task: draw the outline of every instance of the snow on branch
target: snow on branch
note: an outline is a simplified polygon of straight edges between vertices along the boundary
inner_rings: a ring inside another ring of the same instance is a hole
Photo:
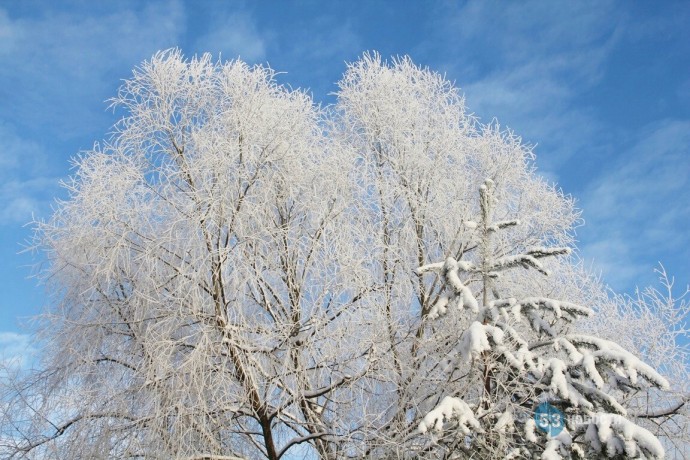
[[[556,318],[562,318],[564,312],[573,320],[578,317],[588,317],[593,315],[593,311],[589,308],[565,301],[561,301],[544,297],[527,297],[515,303],[512,309],[513,313],[516,315],[516,319],[519,319],[519,313],[534,310],[539,310],[546,309],[552,311]]]
[[[647,458],[660,459],[664,457],[665,453],[660,441],[649,431],[617,414],[597,413],[592,418],[591,422],[577,428],[576,435],[584,434],[584,439],[589,445],[593,453],[604,454],[608,457],[623,455],[629,458],[638,458],[643,456]]]
[[[528,343],[522,339],[514,329],[503,323],[497,323],[503,329],[505,334],[510,337],[511,340],[517,344],[517,348],[514,353],[509,350],[504,346],[500,346],[498,349],[512,368],[518,371],[522,371],[526,366],[529,370],[533,371],[537,370],[537,365],[534,359],[533,353],[529,350]]]
[[[494,426],[494,431],[500,432],[513,431],[515,427],[514,424],[515,421],[512,412],[509,410],[505,410],[499,417],[496,422]]]
[[[574,334],[565,336],[560,342],[568,341],[575,346],[582,355],[580,363],[591,378],[600,386],[603,382],[597,367],[608,366],[617,373],[627,377],[632,385],[637,385],[638,375],[640,375],[653,385],[664,390],[669,388],[669,382],[650,366],[614,342],[591,336]]]
[[[415,272],[419,275],[423,274],[427,272],[441,272],[445,264],[444,262],[439,262],[435,263],[429,264],[416,268]]]
[[[536,258],[541,258],[553,256],[564,255],[570,254],[572,252],[570,248],[564,247],[547,248],[545,247],[537,247],[531,249],[527,251],[527,254]]]
[[[468,271],[468,269],[472,269],[472,264],[465,262],[459,262],[452,258],[448,258],[444,265],[444,277],[452,288],[456,299],[457,299],[459,309],[466,307],[470,309],[474,312],[478,312],[478,303],[471,291],[460,279],[458,275],[458,270]]]
[[[459,276],[459,271],[469,272],[476,271],[475,267],[472,263],[463,261],[458,261],[451,257],[448,257],[443,264],[439,263],[429,264],[418,268],[416,272],[420,274],[431,271],[439,273],[445,282],[446,286],[452,289],[452,296],[441,296],[429,313],[429,319],[435,319],[447,312],[447,307],[451,301],[456,302],[458,309],[468,308],[474,312],[479,311],[479,305],[471,290],[462,281]]]
[[[565,301],[557,300],[545,297],[528,297],[518,301],[514,298],[502,299],[497,299],[490,302],[486,308],[481,311],[479,318],[482,320],[496,320],[500,314],[503,318],[507,319],[510,313],[516,321],[521,322],[526,318],[533,330],[539,334],[543,332],[555,338],[555,333],[551,324],[538,314],[538,312],[547,310],[552,312],[555,318],[568,321],[572,321],[580,317],[588,317],[594,313],[591,309]]]
[[[466,361],[479,358],[482,353],[492,350],[503,357],[510,366],[519,372],[524,370],[526,365],[529,370],[537,371],[537,367],[533,354],[529,351],[527,342],[521,339],[516,331],[504,323],[498,323],[494,326],[475,321],[463,332],[458,343],[458,351],[461,357]],[[517,346],[512,352],[505,340],[506,336]]]
[[[544,269],[542,264],[536,259],[567,254],[571,252],[570,248],[562,247],[549,248],[543,247],[529,249],[526,253],[506,256],[497,259],[490,263],[488,271],[499,271],[521,266],[525,268],[533,268],[547,276],[549,273]],[[505,225],[501,227],[496,228],[505,228],[506,223],[493,224],[495,225]],[[519,223],[519,221],[510,221],[509,223],[515,222]]]
[[[449,257],[443,262],[431,263],[417,268],[415,272],[420,275],[429,272],[434,272],[443,274],[443,272],[453,268],[456,271],[461,270],[465,272],[476,272],[477,270],[473,263],[465,261],[456,261],[453,257]]]
[[[562,360],[558,358],[550,358],[546,363],[544,369],[544,379],[548,382],[550,390],[556,395],[563,399],[568,401],[575,407],[593,408],[593,404],[588,400],[573,386],[569,373],[568,365]]]
[[[503,229],[511,227],[520,225],[520,220],[518,219],[514,219],[516,220],[510,220],[497,222],[492,224],[487,227],[487,231],[492,232],[496,232]]]
[[[527,254],[518,254],[516,255],[504,256],[493,261],[489,264],[488,271],[491,272],[500,271],[520,266],[527,268],[533,268],[548,277],[548,273],[537,259],[531,255]]]
[[[621,415],[626,416],[628,411],[613,397],[598,389],[581,383],[576,381],[571,381],[571,384],[581,393],[585,396],[597,406],[603,408],[608,412],[612,412]]]
[[[447,396],[437,406],[437,407],[428,413],[419,424],[418,430],[421,434],[425,433],[430,429],[438,432],[442,432],[444,422],[456,419],[460,429],[466,436],[471,433],[470,426],[476,432],[482,432],[481,426],[470,407],[465,402],[458,398]]]
[[[552,337],[556,337],[556,332],[547,321],[533,310],[527,312],[527,316],[529,324],[536,333],[540,334],[544,333]]]
[[[502,345],[504,333],[500,328],[494,326],[482,324],[478,321],[474,321],[467,330],[464,331],[459,340],[459,351],[462,357],[466,360],[470,358],[477,358],[485,351],[491,350],[492,346],[489,339],[496,345]]]
[[[429,312],[428,318],[432,320],[444,315],[447,313],[447,307],[449,303],[449,299],[448,296],[441,296],[438,300],[433,306]]]
[[[572,438],[566,429],[565,429],[556,436],[550,438],[547,443],[544,451],[541,456],[541,460],[561,460],[565,456],[567,457],[572,444]]]

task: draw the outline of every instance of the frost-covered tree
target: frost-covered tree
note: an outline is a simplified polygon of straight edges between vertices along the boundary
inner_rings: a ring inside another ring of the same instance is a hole
[[[431,324],[427,318],[443,288],[438,282],[426,282],[412,268],[452,256],[473,258],[478,249],[463,221],[479,213],[475,192],[487,176],[497,183],[495,194],[501,197],[496,213],[509,214],[519,211],[526,223],[500,242],[504,251],[542,245],[546,241],[566,246],[572,242],[571,227],[579,219],[571,201],[534,174],[531,150],[516,136],[494,124],[482,125],[465,112],[464,101],[457,89],[437,73],[416,66],[407,58],[384,63],[378,55],[365,55],[361,60],[350,65],[339,85],[337,133],[357,158],[354,178],[361,194],[355,215],[368,263],[365,268],[373,289],[367,298],[384,334],[374,350],[376,365],[354,390],[359,391],[352,396],[366,401],[358,423],[363,440],[352,451],[367,457],[401,457],[409,451],[403,440],[412,433],[419,413],[437,393],[431,382],[445,377],[438,364],[451,350],[458,328]]]
[[[318,108],[306,93],[277,86],[271,69],[234,62],[213,62],[207,54],[187,61],[175,50],[157,54],[125,82],[112,105],[125,113],[110,140],[77,158],[67,200],[58,203],[52,219],[37,224],[35,245],[47,258],[40,275],[54,299],[37,323],[44,354],[38,370],[1,381],[0,457],[99,458],[277,459],[301,454],[314,459],[462,456],[469,447],[486,458],[583,447],[585,453],[597,450],[592,427],[581,433],[570,427],[571,445],[525,429],[535,402],[546,400],[571,415],[605,410],[598,432],[647,433],[618,416],[639,398],[616,399],[620,387],[640,396],[639,381],[663,386],[663,378],[605,338],[586,338],[565,321],[591,312],[579,302],[601,292],[574,268],[571,259],[555,257],[574,245],[572,228],[580,219],[571,199],[536,175],[530,147],[496,123],[482,124],[466,112],[461,93],[444,78],[403,58],[386,64],[376,53],[347,66],[333,110]],[[656,443],[639,442],[641,452],[656,453]],[[479,204],[475,194],[488,177],[485,193]],[[616,385],[604,379],[617,370],[621,371]]]
[[[421,451],[435,458],[531,458],[539,455],[542,459],[611,457],[620,458],[663,458],[665,449],[651,432],[627,419],[628,411],[619,401],[631,393],[649,386],[666,390],[670,384],[656,371],[613,341],[572,331],[570,323],[593,314],[591,309],[573,303],[547,297],[538,292],[526,297],[511,297],[501,282],[507,271],[518,269],[534,270],[549,275],[540,259],[568,253],[569,248],[537,247],[515,254],[498,253],[493,243],[494,237],[520,224],[519,220],[493,220],[494,182],[488,179],[480,188],[480,222],[466,221],[465,225],[475,230],[479,256],[476,262],[459,260],[449,256],[445,261],[420,267],[418,273],[436,272],[448,292],[440,297],[428,315],[432,320],[439,317],[462,326],[462,317],[470,315],[469,324],[458,337],[453,351],[444,362],[450,381],[461,372],[466,383],[464,391],[448,393],[441,385],[438,389],[441,402],[424,416],[417,429],[422,433],[432,432],[432,443],[420,445]],[[476,299],[471,288],[472,282],[481,285],[481,300]],[[458,311],[460,317],[445,315],[451,307]]]
[[[686,287],[678,293],[673,280],[661,266],[657,271],[659,276],[659,287],[651,286],[638,291],[634,297],[613,295],[604,289],[594,289],[589,291],[597,295],[591,301],[599,307],[596,316],[584,322],[581,329],[604,338],[615,340],[625,348],[634,352],[667,377],[671,386],[669,391],[659,391],[653,387],[631,392],[625,402],[629,414],[636,422],[656,435],[662,442],[670,458],[686,458],[690,457],[690,306],[687,300],[690,288]],[[592,287],[597,283],[587,283]]]
[[[37,226],[36,245],[46,251],[48,265],[41,275],[54,295],[55,304],[40,320],[41,340],[45,345],[42,371],[32,374],[3,410],[1,457],[74,458],[277,458],[306,442],[322,457],[332,457],[328,442],[350,432],[346,421],[335,416],[352,402],[338,399],[335,391],[360,377],[369,350],[367,316],[357,314],[364,285],[358,276],[360,263],[348,230],[349,184],[332,171],[349,170],[349,161],[322,132],[323,114],[304,92],[287,90],[273,82],[273,71],[239,62],[214,63],[208,55],[186,61],[177,50],[157,54],[126,81],[112,104],[126,111],[111,141],[76,159],[76,175],[66,184],[70,197],[59,204],[52,219]]]

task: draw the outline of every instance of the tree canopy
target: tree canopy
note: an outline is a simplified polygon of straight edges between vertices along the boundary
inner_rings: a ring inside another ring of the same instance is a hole
[[[687,453],[686,383],[687,353],[676,344],[678,318],[653,316],[659,296],[626,311],[624,299],[612,297],[576,262],[574,229],[581,221],[573,200],[536,173],[532,149],[495,122],[484,125],[467,112],[460,92],[440,75],[401,57],[389,63],[372,53],[347,66],[333,107],[319,107],[306,92],[277,85],[273,70],[236,61],[214,61],[210,55],[185,59],[178,50],[167,50],[140,65],[111,102],[123,115],[111,138],[75,159],[75,174],[65,185],[70,193],[47,222],[36,223],[35,246],[48,260],[40,275],[53,296],[40,320],[37,340],[45,346],[40,367],[3,380],[0,454],[12,458],[280,458],[300,454],[312,458],[522,458],[663,457],[664,447]],[[596,326],[595,311],[622,322],[639,318],[641,328],[656,326],[659,342],[676,354],[669,361],[637,344],[615,344],[625,333]],[[557,410],[564,429],[555,434],[536,424],[542,403]],[[671,302],[665,312],[688,311],[685,303]],[[634,356],[642,351],[654,360],[651,367]]]

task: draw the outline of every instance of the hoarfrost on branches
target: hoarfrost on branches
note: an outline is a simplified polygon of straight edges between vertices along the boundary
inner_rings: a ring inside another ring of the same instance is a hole
[[[617,401],[633,389],[642,388],[641,376],[649,388],[669,389],[668,381],[651,367],[612,341],[583,334],[568,334],[563,326],[577,319],[591,317],[591,309],[569,302],[534,295],[521,299],[500,297],[498,279],[493,273],[522,266],[526,269],[536,268],[542,275],[548,273],[537,259],[569,254],[566,248],[545,248],[531,249],[522,254],[497,256],[491,237],[499,229],[504,230],[514,225],[497,226],[490,223],[496,201],[493,195],[495,183],[487,180],[479,190],[482,220],[476,228],[483,232],[477,246],[481,247],[481,258],[473,264],[462,265],[450,258],[442,265],[428,264],[418,269],[419,273],[435,272],[454,295],[465,285],[457,271],[461,269],[470,276],[480,274],[483,301],[481,307],[475,310],[476,317],[458,338],[456,350],[470,368],[468,377],[474,372],[480,378],[468,380],[464,391],[453,393],[453,400],[477,407],[478,428],[470,434],[464,426],[460,430],[465,437],[464,447],[454,442],[456,427],[448,426],[449,437],[438,435],[426,449],[438,451],[440,456],[458,450],[488,458],[504,456],[514,457],[527,442],[531,453],[541,453],[542,460],[603,453],[610,457],[618,456],[660,458],[665,454],[660,442],[651,432],[624,417],[628,411]],[[537,436],[529,409],[548,403],[559,414],[557,420],[547,419],[558,429],[554,436]],[[419,427],[426,427],[432,420],[437,431],[444,427],[442,405],[427,414]],[[523,430],[514,430],[509,434],[504,430],[509,420],[514,424],[513,413],[522,413]],[[562,419],[563,415],[591,420],[582,424]],[[432,309],[432,320],[440,315]],[[443,395],[447,390],[441,386],[439,390]],[[489,301],[489,291],[495,298]]]
[[[75,174],[65,185],[69,193],[49,221],[36,223],[36,245],[49,259],[40,276],[55,297],[39,321],[45,352],[40,368],[25,375],[1,375],[0,456],[11,458],[284,458],[300,450],[315,458],[510,458],[606,455],[610,452],[659,456],[658,439],[680,452],[687,443],[687,356],[675,341],[687,336],[687,303],[651,289],[635,300],[612,297],[575,264],[573,226],[581,221],[573,200],[535,173],[532,149],[496,122],[482,124],[467,112],[462,94],[445,78],[402,57],[386,63],[374,52],[346,66],[334,108],[318,108],[307,94],[277,85],[272,69],[236,61],[215,63],[209,55],[188,59],[171,49],[140,65],[111,102],[125,113],[110,139],[75,159]],[[570,422],[561,435],[548,439],[531,418],[535,405],[548,402],[570,417],[597,415],[596,425]],[[632,320],[642,335],[660,339],[645,347],[627,331]],[[657,370],[673,376],[669,385]]]

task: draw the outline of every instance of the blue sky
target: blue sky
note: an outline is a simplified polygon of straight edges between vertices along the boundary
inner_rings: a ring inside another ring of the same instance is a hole
[[[377,50],[385,57],[408,54],[418,63],[443,73],[465,92],[468,108],[486,122],[494,117],[536,146],[537,165],[542,174],[577,199],[587,223],[577,231],[582,256],[618,291],[625,292],[656,282],[653,270],[660,260],[681,286],[690,282],[690,5],[687,1],[610,2],[606,1],[449,2],[413,1],[258,1],[254,2],[188,1],[4,1],[0,1],[0,290],[0,354],[14,356],[29,347],[19,320],[38,313],[47,299],[30,275],[29,265],[38,261],[18,252],[31,233],[30,219],[48,217],[54,197],[65,196],[57,184],[71,173],[70,158],[106,136],[116,119],[105,102],[138,64],[159,50],[179,46],[188,56],[207,51],[228,59],[239,56],[251,63],[266,63],[282,73],[280,82],[312,90],[315,99],[327,105],[346,64],[368,50]]]

